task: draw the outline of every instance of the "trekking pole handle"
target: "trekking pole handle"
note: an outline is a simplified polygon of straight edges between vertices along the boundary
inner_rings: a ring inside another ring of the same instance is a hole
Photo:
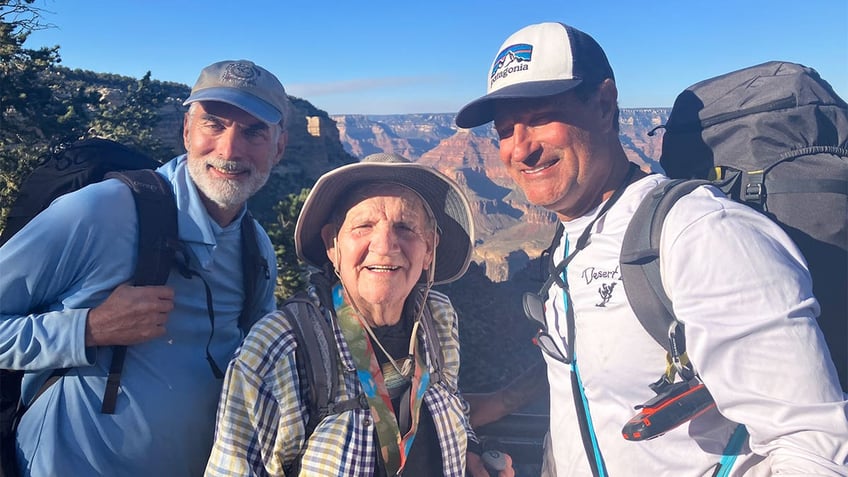
[[[504,454],[497,450],[487,450],[480,456],[490,476],[495,477],[506,468],[506,460]]]

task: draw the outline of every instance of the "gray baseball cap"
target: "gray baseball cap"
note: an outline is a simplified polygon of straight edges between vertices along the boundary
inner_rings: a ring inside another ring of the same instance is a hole
[[[289,109],[289,100],[282,84],[272,73],[248,60],[226,60],[209,65],[203,69],[189,96],[182,104],[186,105],[198,101],[218,101],[233,105],[269,124],[281,123]]]

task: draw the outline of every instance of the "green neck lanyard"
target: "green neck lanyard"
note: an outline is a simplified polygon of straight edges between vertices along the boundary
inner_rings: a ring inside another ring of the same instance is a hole
[[[401,436],[397,419],[385,381],[371,342],[368,337],[364,325],[357,316],[356,312],[343,297],[340,285],[334,292],[334,303],[341,330],[350,349],[357,371],[357,375],[367,399],[377,431],[381,453],[388,475],[397,475],[404,467],[418,427],[420,406],[430,381],[430,373],[419,352],[419,343],[416,338],[413,354],[414,358],[414,370],[410,386],[415,392],[409,393],[411,418],[411,426],[406,435]]]

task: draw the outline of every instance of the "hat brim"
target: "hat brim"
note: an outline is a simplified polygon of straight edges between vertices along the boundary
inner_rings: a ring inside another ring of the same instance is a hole
[[[475,100],[460,109],[455,120],[457,126],[463,128],[473,128],[488,123],[494,119],[495,106],[496,102],[504,100],[524,99],[550,96],[566,92],[581,84],[582,79],[577,79],[524,82],[504,87]]]
[[[184,101],[183,105],[188,105],[193,102],[200,101],[214,101],[226,103],[241,109],[260,120],[268,124],[276,124],[280,122],[282,118],[281,112],[263,100],[253,95],[234,88],[224,87],[212,87],[199,90],[193,93]]]
[[[343,196],[355,186],[368,183],[386,183],[397,184],[410,188],[421,196],[431,208],[441,232],[436,251],[434,284],[451,282],[461,277],[468,268],[472,253],[474,229],[470,207],[465,196],[452,181],[433,168],[413,163],[367,163],[361,162],[340,167],[321,176],[315,184],[303,205],[295,229],[295,244],[298,257],[311,265],[321,268],[329,261],[321,234],[322,227],[329,222],[333,213],[341,204]]]

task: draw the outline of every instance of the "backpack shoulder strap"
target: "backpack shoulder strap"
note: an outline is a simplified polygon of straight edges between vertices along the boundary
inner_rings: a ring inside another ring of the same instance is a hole
[[[177,211],[175,200],[170,185],[160,174],[150,169],[131,171],[111,172],[106,175],[107,178],[116,178],[127,184],[133,193],[138,219],[139,234],[137,263],[133,281],[134,285],[161,285],[166,283],[178,246]],[[112,360],[104,394],[101,412],[108,415],[114,413],[126,350],[126,346],[114,346]]]
[[[316,421],[307,427],[307,437],[325,416],[355,409],[369,407],[357,397],[350,399],[338,400],[336,386],[339,380],[339,352],[333,328],[324,315],[322,308],[328,309],[324,303],[319,307],[309,293],[301,291],[288,299],[281,308],[290,322],[298,343],[296,354],[307,372],[307,381],[310,386],[310,407],[316,412],[310,412],[310,420]]]
[[[261,252],[259,245],[254,218],[250,212],[246,211],[241,222],[242,258],[242,262],[244,293],[244,302],[239,320],[239,326],[246,334],[257,311],[261,306],[260,300],[263,294],[262,280],[268,281],[271,277],[269,265]]]
[[[665,182],[657,186],[644,198],[631,219],[624,236],[620,257],[621,273],[625,291],[631,307],[642,325],[652,338],[672,355],[685,352],[685,343],[682,331],[682,326],[675,317],[670,300],[664,291],[660,275],[659,258],[660,238],[665,217],[673,205],[683,196],[688,194],[697,187],[711,182],[704,180],[691,180],[679,179]],[[675,340],[670,339],[670,333],[675,334]],[[678,325],[681,332],[677,333],[675,329]]]
[[[21,391],[21,383],[24,371],[0,369],[0,472],[5,476],[19,475],[16,453],[16,429],[25,409],[20,399]]]
[[[309,398],[310,416],[306,428],[306,436],[311,435],[320,420],[329,414],[329,407],[338,377],[335,341],[332,337],[332,331],[319,314],[319,310],[306,294],[301,292],[287,300],[281,308],[288,319],[296,336],[297,345],[295,353],[307,373],[306,380],[309,384]]]
[[[133,279],[134,284],[138,286],[151,285],[161,285],[166,283],[178,247],[177,210],[174,196],[170,185],[166,179],[150,168],[131,171],[117,171],[106,174],[106,178],[116,178],[127,184],[133,194],[138,218],[139,237],[138,244],[138,260]]]
[[[424,331],[430,357],[431,364],[434,369],[431,370],[431,382],[436,383],[441,382],[444,366],[444,357],[441,348],[441,341],[439,337],[433,321],[432,312],[430,308],[430,300],[428,300],[424,310],[424,314],[421,320],[421,324]]]
[[[305,441],[308,441],[318,424],[327,416],[349,410],[367,408],[367,402],[359,397],[336,401],[336,386],[339,378],[338,367],[339,355],[333,330],[330,325],[324,318],[321,310],[306,292],[301,291],[288,299],[280,309],[290,323],[298,344],[295,350],[296,358],[306,373],[306,378],[309,388],[309,418],[305,428]],[[305,444],[293,461],[286,464],[286,475],[298,475],[303,453],[306,448]]]

